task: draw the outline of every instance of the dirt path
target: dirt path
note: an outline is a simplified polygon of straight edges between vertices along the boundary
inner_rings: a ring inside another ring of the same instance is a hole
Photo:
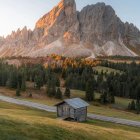
[[[0,100],[6,102],[15,104],[20,105],[26,106],[28,107],[35,108],[37,109],[46,111],[51,112],[56,112],[56,107],[49,106],[41,104],[28,101],[20,100],[21,99],[16,99],[5,96],[0,95]],[[113,123],[126,125],[131,126],[140,127],[140,122],[138,121],[133,121],[125,119],[116,118],[110,117],[108,117],[101,115],[92,114],[88,113],[88,118],[93,119],[104,121],[111,122]]]

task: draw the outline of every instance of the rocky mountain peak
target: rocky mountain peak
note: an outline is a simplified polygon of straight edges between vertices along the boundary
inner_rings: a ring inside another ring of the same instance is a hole
[[[59,22],[61,22],[62,17],[65,16],[67,19],[68,17],[66,16],[74,16],[76,12],[76,4],[74,0],[61,0],[59,4],[53,8],[50,12],[46,14],[40,19],[39,20],[36,24],[36,28],[44,28],[48,27],[47,28],[51,27],[54,23],[58,21]]]
[[[79,18],[81,27],[82,36],[82,40],[84,40],[87,42],[93,42],[101,45],[104,44],[105,41],[110,40],[114,40],[118,39],[119,33],[119,29],[121,22],[116,15],[115,12],[111,6],[105,5],[105,3],[98,3],[94,5],[89,5],[83,8],[79,14]],[[92,28],[92,32],[91,30]]]
[[[35,27],[33,31],[29,30],[25,27],[14,32],[5,39],[0,39],[0,57],[7,56],[29,56],[33,57],[40,56],[45,56],[49,54],[55,53],[61,55],[72,57],[89,57],[87,56],[95,57],[101,55],[119,55],[136,56],[140,50],[140,32],[137,27],[132,24],[127,23],[123,23],[117,15],[112,7],[103,3],[99,3],[92,5],[85,6],[79,13],[76,9],[76,5],[75,0],[61,0],[53,9],[38,20]]]
[[[52,42],[58,38],[64,36],[66,37],[66,35],[69,31],[71,29],[72,31],[72,26],[75,26],[75,24],[78,24],[77,13],[76,8],[76,4],[74,0],[62,0],[58,5],[54,7],[51,11],[42,17],[36,24],[36,28],[39,28],[44,30],[44,36],[47,44],[51,43]]]
[[[69,6],[73,6],[71,7],[75,6],[76,6],[75,0],[61,0],[60,4],[61,2],[65,7]],[[75,7],[75,8],[76,8],[77,7]]]
[[[4,37],[1,37],[0,35],[0,45],[2,45],[4,41]]]

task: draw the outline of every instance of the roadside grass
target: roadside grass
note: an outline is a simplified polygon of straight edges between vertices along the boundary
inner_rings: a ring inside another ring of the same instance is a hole
[[[91,113],[100,115],[104,115],[106,116],[119,118],[132,120],[139,121],[140,121],[140,115],[138,115],[132,112],[127,111],[127,107],[129,102],[132,100],[123,98],[115,97],[116,103],[112,105],[101,105],[100,103],[93,101],[95,102],[90,102],[90,106],[88,108],[88,112]],[[39,103],[44,104],[51,106],[53,106],[57,103],[63,100],[59,100],[52,98],[47,97],[44,92],[44,89],[38,90],[27,90],[27,92],[31,92],[33,97],[31,98],[28,97],[27,93],[22,93],[22,95],[21,97],[17,97],[15,96],[15,92],[16,91],[5,88],[0,87],[0,92],[4,95],[16,98],[23,100],[25,100]],[[83,99],[85,98],[85,93],[84,91],[76,90],[71,90],[71,98],[79,97]],[[101,94],[95,93],[95,98],[98,99],[100,95]],[[63,87],[62,90],[63,91],[64,91]]]
[[[54,113],[49,113],[47,112],[20,106],[15,105],[3,102],[0,101],[0,140],[73,140],[102,140],[135,140],[133,139],[138,140],[140,139],[140,129],[138,128],[127,126],[120,125],[106,122],[90,120],[84,123],[69,122],[56,119],[56,117]]]
[[[43,111],[32,108],[30,108],[18,105],[13,104],[0,101],[0,117],[6,115],[7,117],[10,113],[10,115],[14,114],[12,115],[18,115],[16,116],[21,115],[21,116],[23,115],[34,116],[32,115],[44,117],[56,118],[56,114],[54,113],[48,112],[50,113],[46,112],[46,113]]]
[[[130,127],[126,125],[117,124],[113,124],[110,122],[101,121],[97,120],[87,120],[86,124],[88,124],[96,126],[100,126],[105,128],[109,128],[118,129],[120,128],[124,130],[127,130],[135,132],[140,132],[139,128],[138,130],[137,127]]]
[[[105,116],[118,118],[127,119],[136,121],[140,121],[140,115],[135,114],[131,112],[124,111],[111,108],[102,106],[89,106],[88,111],[90,113],[101,115],[104,115]]]

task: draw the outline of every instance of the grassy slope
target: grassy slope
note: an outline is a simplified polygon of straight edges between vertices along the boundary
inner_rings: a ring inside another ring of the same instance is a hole
[[[103,72],[111,73],[112,72],[117,73],[121,73],[121,71],[119,70],[114,69],[106,67],[101,66],[97,66],[93,68],[100,73],[101,73],[103,69]]]
[[[30,109],[26,107],[22,107],[2,102],[0,102],[0,140],[72,140],[70,139],[79,140],[102,140],[100,139],[107,140],[134,140],[132,139],[139,140],[140,138],[140,132],[139,128],[137,128],[125,126],[109,123],[97,121],[89,121],[86,123],[78,123],[78,125],[74,122],[66,122],[56,119],[55,114],[36,110]]]
[[[116,97],[116,101],[115,105],[111,105],[105,106],[95,102],[91,102],[89,107],[88,108],[88,112],[91,113],[102,115],[113,117],[115,117],[127,119],[133,120],[140,121],[140,115],[138,115],[134,113],[125,111],[126,107],[127,109],[128,103],[132,100],[121,98]],[[46,99],[48,100],[40,99],[42,100],[38,99],[27,98],[24,100],[27,100],[41,103],[53,106],[54,105],[59,102],[60,102],[60,100],[52,99]],[[84,99],[84,93],[83,91],[73,90],[72,91],[72,98],[75,97],[79,97]],[[117,107],[122,108],[121,110],[119,109],[115,109],[114,106]],[[99,96],[99,94],[96,94],[96,98],[100,97]]]
[[[93,102],[89,105],[88,112],[102,115],[108,116],[121,118],[133,120],[140,121],[140,115],[135,114],[130,112],[125,111],[113,108],[112,105],[106,106],[100,105],[99,103]],[[49,98],[39,91],[34,90],[33,92],[32,90],[33,96],[33,98],[29,98],[25,96],[26,93],[21,94],[23,95],[23,96],[19,98],[21,99],[36,102],[44,104],[53,106],[54,105],[59,102],[61,101],[56,99],[50,98]],[[116,97],[116,102],[115,106],[119,107],[123,109],[127,108],[128,104],[131,100],[123,98],[120,98]],[[83,91],[75,90],[71,90],[72,98],[75,97],[77,97],[84,98],[85,94]],[[5,94],[3,95],[14,96],[15,98],[15,91],[3,88],[0,88],[1,93]],[[100,97],[99,96],[99,94],[96,94],[96,98]]]

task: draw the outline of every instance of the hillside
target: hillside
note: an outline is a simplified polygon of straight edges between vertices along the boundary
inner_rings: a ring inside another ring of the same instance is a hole
[[[0,136],[1,140],[15,139],[26,140],[52,140],[56,139],[61,140],[69,140],[73,139],[78,140],[93,140],[93,139],[97,140],[101,139],[112,140],[133,140],[135,137],[135,140],[139,140],[140,135],[139,132],[139,128],[136,128],[108,123],[96,121],[89,121],[86,123],[78,123],[78,125],[74,122],[67,122],[56,119],[55,114],[53,114],[46,112],[35,110],[6,103],[2,102],[0,102]]]
[[[98,3],[94,5],[89,5],[84,7],[81,11],[77,11],[76,6],[75,0],[61,0],[58,5],[53,8],[50,12],[46,14],[37,21],[35,28],[33,31],[27,29],[26,27],[21,30],[15,31],[10,35],[5,38],[0,38],[0,57],[23,56],[37,57],[38,56],[46,56],[49,54],[56,54],[65,56],[70,57],[91,57],[93,58],[97,56],[108,56],[112,55],[131,56],[135,56],[139,55],[140,39],[140,33],[139,29],[132,24],[127,23],[123,23],[117,15],[112,7],[103,3]]]

